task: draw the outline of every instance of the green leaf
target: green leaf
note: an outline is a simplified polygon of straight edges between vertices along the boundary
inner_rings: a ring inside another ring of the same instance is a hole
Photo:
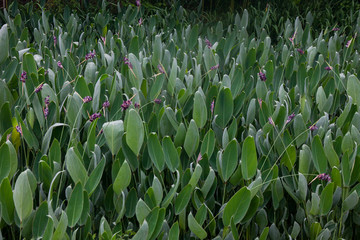
[[[252,136],[248,136],[243,143],[241,159],[241,166],[242,174],[245,180],[249,180],[250,179],[255,175],[257,167],[257,156],[254,138]]]
[[[104,135],[108,146],[113,156],[117,155],[117,154],[120,149],[122,141],[122,137],[124,133],[124,127],[123,122],[122,120],[118,120],[116,121],[108,122],[103,124]]]
[[[33,209],[33,196],[28,177],[26,171],[25,171],[21,173],[17,179],[15,184],[15,188],[13,194],[13,198],[15,206],[15,208],[21,222],[29,216]]]
[[[178,170],[176,170],[177,177],[175,185],[173,185],[171,189],[165,197],[161,205],[163,208],[167,208],[167,207],[171,202],[176,192],[179,185],[180,179],[180,174]]]
[[[53,129],[57,127],[69,127],[69,125],[61,123],[55,123],[48,129],[43,138],[41,150],[42,153],[47,153],[51,140]]]
[[[208,175],[201,189],[201,193],[202,192],[204,197],[206,198],[214,182],[215,178],[215,173],[213,169],[211,167]]]
[[[207,119],[207,109],[203,95],[198,91],[195,94],[193,108],[193,118],[199,128],[203,128],[206,123]]]
[[[81,184],[85,184],[88,178],[86,169],[85,168],[82,162],[78,156],[75,152],[73,147],[67,151],[65,158],[66,167],[71,177],[75,184],[78,184],[76,183],[81,182]]]
[[[290,171],[292,170],[294,165],[296,161],[296,149],[294,145],[290,145],[286,150],[281,159],[281,163],[283,163],[288,169]]]
[[[6,179],[9,175],[11,169],[10,156],[10,150],[8,145],[7,144],[3,144],[0,148],[0,183],[5,177]]]
[[[169,232],[168,240],[178,240],[179,238],[180,231],[179,230],[179,225],[177,221],[172,225],[172,226]]]
[[[125,206],[126,210],[125,215],[127,218],[132,218],[134,216],[138,200],[137,193],[135,188],[132,188],[128,194],[125,201]]]
[[[147,221],[145,220],[142,224],[140,228],[133,238],[131,239],[134,240],[143,240],[147,239],[148,235],[149,227]]]
[[[229,142],[222,156],[222,160],[221,165],[222,173],[224,181],[227,182],[235,170],[237,166],[238,162],[238,145],[236,139],[233,139],[233,140]]]
[[[0,187],[0,198],[1,216],[4,221],[9,225],[11,225],[14,219],[14,212],[15,208],[13,198],[13,194],[10,182],[11,181],[7,178],[6,178],[2,180]]]
[[[197,164],[193,173],[192,174],[191,179],[190,177],[189,183],[193,188],[194,190],[201,176],[202,172],[202,168],[200,164]]]
[[[84,188],[89,194],[90,197],[100,182],[103,175],[103,173],[105,165],[105,158],[102,158],[102,159],[92,172],[89,178],[86,183]]]
[[[157,135],[156,133],[150,133],[150,134],[148,138],[148,149],[149,155],[156,168],[161,172],[164,168],[165,164],[165,160],[164,153]]]
[[[129,77],[132,84],[136,89],[140,90],[140,87],[143,79],[143,75],[140,61],[137,58],[133,53],[130,53],[128,57],[129,60],[133,67],[133,70],[129,69]]]
[[[7,24],[5,24],[1,27],[0,32],[0,50],[1,48],[0,55],[0,63],[2,63],[6,60],[9,55],[9,43],[8,28]]]
[[[10,166],[9,179],[11,180],[15,173],[16,173],[18,165],[18,160],[16,151],[13,145],[10,141],[6,141],[6,143],[9,149],[10,157]]]
[[[249,189],[246,188],[248,187],[243,187],[233,195],[229,201],[227,203],[224,209],[223,216],[223,222],[225,226],[229,226],[230,224],[231,218],[235,219],[234,220],[234,223],[237,224],[243,219],[250,205],[251,201],[251,193]]]
[[[308,186],[307,181],[303,174],[299,172],[299,176],[298,187],[300,196],[303,201],[306,201],[307,191],[308,189],[307,184]]]
[[[66,229],[68,225],[68,218],[65,211],[62,211],[61,217],[59,222],[53,235],[52,239],[55,240],[62,240],[64,237],[66,233]]]
[[[176,58],[173,58],[172,66],[169,78],[168,79],[167,89],[168,89],[170,95],[173,96],[176,82],[177,72],[177,67],[178,67]]]
[[[136,212],[136,217],[139,223],[142,224],[144,220],[149,214],[151,211],[151,210],[147,205],[142,199],[139,199],[139,200],[136,205],[135,214]]]
[[[48,212],[48,205],[47,201],[43,201],[38,208],[35,215],[32,228],[33,237],[36,238],[43,236],[46,227],[48,222],[48,216],[47,218]]]
[[[175,214],[178,215],[186,208],[188,204],[191,197],[191,194],[193,189],[192,185],[188,184],[181,190],[175,201]]]
[[[128,113],[127,119],[126,130],[126,142],[130,149],[137,155],[139,154],[144,138],[144,128],[142,120],[140,116],[136,110],[132,109],[130,109]]]
[[[311,150],[315,167],[319,174],[320,173],[325,173],[327,169],[327,160],[321,141],[319,135],[316,135],[312,141]]]
[[[360,82],[356,76],[355,75],[351,75],[348,77],[347,86],[347,92],[349,96],[351,96],[355,104],[360,105]]]
[[[199,143],[199,135],[198,128],[194,120],[192,119],[190,122],[188,129],[186,133],[184,144],[184,148],[188,156],[190,157],[194,154],[198,147]]]
[[[194,217],[191,212],[190,212],[188,216],[188,224],[189,228],[195,235],[201,239],[205,239],[207,237],[207,233],[206,232],[197,221]]]
[[[162,142],[162,146],[164,153],[165,161],[170,171],[175,172],[178,167],[180,163],[180,159],[177,151],[174,144],[169,136],[167,136],[163,138]]]
[[[96,120],[92,122],[88,131],[87,138],[87,146],[88,154],[90,155],[91,152],[94,152],[96,141],[96,130],[97,118]]]
[[[1,107],[0,114],[0,133],[2,134],[8,129],[12,127],[12,120],[11,122],[12,117],[11,110],[10,111],[10,106],[9,102],[5,102]]]
[[[156,205],[160,205],[161,202],[163,197],[163,189],[161,184],[159,180],[156,176],[154,176],[153,183],[152,182],[152,187],[154,191],[156,203]]]
[[[80,219],[83,207],[83,188],[80,182],[78,182],[72,192],[70,196],[70,197],[66,211],[66,215],[68,216],[68,226],[72,228],[73,227],[74,227],[79,220]]]
[[[230,88],[225,87],[220,90],[220,91],[218,96],[216,100],[214,113],[215,117],[217,114],[216,121],[215,119],[216,124],[222,128],[225,128],[230,119],[231,119],[233,112],[234,105],[233,100],[233,99]]]
[[[113,186],[114,192],[119,195],[123,189],[124,189],[130,184],[131,178],[131,170],[127,161],[124,161],[114,181]]]
[[[215,145],[215,135],[213,130],[211,129],[209,129],[204,138],[201,146],[201,150],[200,150],[202,155],[207,154],[208,158],[210,159],[211,155],[212,156]]]
[[[343,204],[343,211],[347,211],[353,209],[357,204],[359,200],[359,198],[356,190],[354,191],[348,196],[347,197],[344,201]]]
[[[333,193],[334,183],[332,182],[333,183],[329,183],[323,190],[320,197],[320,215],[325,215],[331,210],[333,199]]]

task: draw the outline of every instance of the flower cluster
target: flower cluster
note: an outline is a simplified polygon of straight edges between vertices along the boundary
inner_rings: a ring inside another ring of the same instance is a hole
[[[53,36],[54,46],[57,44],[57,39],[55,35]]]
[[[123,102],[121,106],[122,110],[124,111],[130,107],[132,103],[131,100],[127,100]]]
[[[58,67],[62,69],[63,69],[63,66],[61,62],[59,61],[58,60],[57,65]]]
[[[92,97],[91,96],[87,96],[83,98],[83,102],[86,103],[88,103],[92,101]]]
[[[264,73],[260,71],[259,73],[259,77],[261,81],[266,81],[266,77],[265,73]]]
[[[270,116],[268,119],[269,123],[275,127],[275,124],[272,118]]]
[[[50,101],[49,100],[49,94],[46,98],[45,96],[44,103],[47,105],[49,105]]]
[[[141,6],[141,4],[140,0],[136,0],[136,6],[139,7]]]
[[[20,81],[24,83],[25,83],[27,78],[27,74],[26,71],[23,71],[21,75]]]
[[[324,69],[328,71],[331,71],[332,69],[332,67],[330,66],[326,66]]]
[[[216,65],[211,67],[210,70],[215,70],[219,68],[219,64]]]
[[[288,39],[293,43],[291,44],[294,44],[294,40],[296,35],[296,30],[293,35],[291,35],[293,36]]]
[[[128,65],[129,68],[132,69],[133,69],[133,67],[131,63],[127,57],[124,57],[124,62],[127,66]]]
[[[38,93],[42,90],[43,86],[43,83],[41,83],[35,90],[36,93]]]
[[[158,69],[161,74],[165,74],[165,71],[161,64],[158,64],[157,69],[158,67]]]
[[[347,40],[346,48],[349,48],[351,44],[352,40],[351,38],[348,42]]]
[[[140,106],[140,104],[138,103],[134,103],[134,107],[137,108],[141,107]]]
[[[299,53],[299,54],[303,55],[304,54],[304,50],[300,49],[302,48],[297,48],[297,50]]]
[[[19,125],[17,127],[16,125],[16,130],[22,137],[23,135],[22,130],[20,125]]]
[[[196,162],[199,163],[200,160],[202,160],[202,156],[200,152],[197,158]]]
[[[206,46],[210,49],[212,46],[211,42],[207,39],[205,37],[205,40],[204,40],[206,44]]]
[[[318,175],[317,174],[317,178],[321,180],[325,180],[329,182],[331,181],[331,177],[327,174],[323,173]]]
[[[92,122],[98,118],[102,117],[101,116],[101,113],[95,113],[91,115],[89,119],[90,121],[91,122]]]
[[[156,99],[153,101],[157,104],[161,104],[162,100],[161,102],[161,99]]]
[[[331,30],[334,31],[339,31],[341,29],[336,27],[335,27]]]
[[[211,113],[213,113],[214,109],[214,100],[213,100],[210,106]]]
[[[315,124],[313,125],[312,125],[308,128],[312,131],[319,129],[318,128]]]
[[[291,113],[293,114],[289,115],[286,121],[286,124],[290,122],[295,116],[295,113]]]
[[[47,96],[47,98],[46,96],[44,100],[45,106],[45,108],[43,108],[43,111],[45,119],[47,119],[49,113],[49,109],[48,107],[50,103],[49,96]]]
[[[85,60],[89,60],[94,58],[96,55],[96,53],[94,49],[93,51],[90,51],[87,55],[86,53]]]
[[[263,101],[260,97],[258,100],[258,102],[261,109],[262,107],[262,105]]]
[[[109,101],[106,101],[102,104],[103,108],[108,108],[110,104]]]
[[[140,27],[143,23],[143,19],[141,17],[138,21],[138,24]]]

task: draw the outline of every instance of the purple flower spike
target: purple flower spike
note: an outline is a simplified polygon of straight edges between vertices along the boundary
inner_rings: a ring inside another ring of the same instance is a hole
[[[138,22],[138,24],[140,27],[143,23],[143,19],[141,17]]]
[[[16,125],[16,130],[22,137],[23,135],[22,130],[20,125],[19,125],[17,127]]]
[[[106,101],[102,104],[103,108],[108,108],[110,104],[109,101]]]
[[[296,50],[300,53],[299,54],[303,55],[304,54],[304,50],[303,50],[300,48],[299,48]]]
[[[83,102],[86,103],[87,103],[92,101],[92,97],[91,96],[87,96],[83,98]]]
[[[334,31],[339,31],[341,29],[336,27],[335,27],[331,30]]]
[[[330,66],[326,66],[324,69],[328,71],[331,71],[332,69],[332,67]]]
[[[58,60],[57,64],[59,68],[63,69],[63,66],[61,62],[59,61]]]
[[[260,80],[262,81],[266,81],[266,77],[265,73],[264,73],[260,71],[259,74]]]
[[[349,48],[351,44],[352,40],[351,38],[347,43],[346,46],[346,48]]]
[[[47,118],[49,113],[49,109],[47,105],[46,106],[43,110],[44,116],[46,120]]]
[[[157,69],[158,67],[158,69],[161,74],[165,74],[165,71],[161,64],[158,64]]]
[[[161,102],[161,99],[156,99],[153,101],[157,104],[161,104],[162,100]]]
[[[133,69],[133,67],[131,63],[127,57],[124,57],[124,62],[127,66],[128,65],[129,68],[132,69]]]
[[[261,109],[262,107],[262,103],[264,101],[260,98],[259,97],[258,102]]]
[[[86,53],[85,60],[89,60],[94,58],[96,54],[95,50],[91,51],[93,52],[90,51],[87,55]]]
[[[270,116],[268,119],[269,123],[275,127],[275,124],[272,118]]]
[[[141,6],[141,4],[140,0],[136,0],[136,6],[139,7]]]
[[[53,37],[54,45],[58,44],[57,43],[57,39],[55,35]]]
[[[290,122],[295,116],[295,113],[291,113],[293,114],[289,115],[286,121],[286,124]]]
[[[200,152],[197,158],[197,162],[198,164],[201,159],[202,161],[202,156]]]
[[[45,105],[49,105],[50,101],[49,99],[49,95],[46,97],[45,97],[44,101]]]
[[[219,64],[216,65],[211,67],[210,70],[215,70],[219,68]]]
[[[214,100],[213,100],[210,106],[211,113],[213,113],[214,109]]]
[[[90,121],[91,122],[92,122],[98,118],[102,117],[101,116],[101,113],[95,113],[91,115],[89,119]]]
[[[207,39],[205,37],[205,40],[204,40],[208,48],[210,49],[212,46],[211,42]]]
[[[312,125],[308,128],[312,131],[314,131],[318,129],[318,127],[314,124],[315,125]]]
[[[131,100],[127,100],[126,102],[125,100],[121,106],[122,110],[124,111],[129,108],[132,103]]]
[[[26,71],[23,71],[21,75],[20,81],[24,83],[25,83],[27,78],[27,74]]]
[[[139,103],[135,103],[134,106],[135,108],[139,108],[140,106],[140,104]]]
[[[43,86],[43,83],[41,83],[35,90],[36,93],[38,93],[42,90]]]

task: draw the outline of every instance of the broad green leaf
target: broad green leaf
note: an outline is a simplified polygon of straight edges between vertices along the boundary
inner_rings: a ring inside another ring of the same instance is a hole
[[[136,188],[132,188],[128,194],[125,201],[125,206],[126,210],[125,215],[127,218],[132,218],[134,216],[138,200]]]
[[[298,187],[300,196],[303,201],[306,201],[307,191],[308,186],[306,185],[308,185],[306,179],[303,174],[299,172],[299,176]]]
[[[191,179],[190,177],[189,183],[193,188],[194,190],[201,176],[202,172],[202,168],[200,164],[197,164],[193,173],[192,174]]]
[[[18,165],[18,160],[16,151],[13,145],[10,141],[6,141],[7,146],[8,145],[10,156],[10,166],[9,179],[11,180],[15,173],[16,173]]]
[[[165,161],[170,171],[175,172],[178,167],[180,163],[180,159],[177,151],[174,144],[169,136],[167,136],[163,138],[162,142],[162,146],[164,153]]]
[[[64,239],[66,232],[66,231],[68,224],[68,218],[65,211],[62,211],[61,217],[59,222],[53,235],[52,239],[55,240],[60,240]]]
[[[190,122],[188,129],[186,133],[184,144],[184,148],[188,156],[190,157],[194,154],[198,147],[199,143],[199,135],[198,128],[194,120],[192,119]]]
[[[203,96],[198,90],[195,94],[194,101],[193,114],[193,118],[199,128],[203,128],[207,120],[207,110],[204,97]]]
[[[188,216],[188,224],[189,228],[197,237],[201,239],[205,239],[207,237],[207,233],[206,232],[196,220],[194,217],[191,212],[190,212]]]
[[[47,153],[51,140],[52,136],[53,129],[57,127],[69,127],[69,125],[61,123],[55,123],[49,128],[43,137],[42,143],[41,152],[45,154],[46,153]]]
[[[201,189],[201,193],[202,192],[204,197],[206,198],[214,182],[215,178],[215,173],[213,169],[211,167],[208,175]]]
[[[359,200],[359,198],[356,190],[354,191],[348,196],[347,197],[344,201],[343,204],[343,211],[347,211],[353,209],[357,204]]]
[[[245,187],[243,187],[233,195],[226,205],[223,214],[223,222],[225,226],[229,226],[230,224],[231,218],[233,218],[235,224],[239,223],[244,217],[250,205],[251,199],[251,192]]]
[[[44,232],[48,222],[48,216],[47,218],[48,212],[48,205],[47,201],[43,201],[38,208],[35,215],[32,228],[33,237],[35,237],[35,238],[43,236]]]
[[[14,204],[13,195],[10,182],[8,178],[4,178],[6,179],[3,179],[0,185],[0,195],[1,215],[2,219],[7,223],[5,224],[11,225],[14,219],[14,212],[15,208]]]
[[[88,178],[87,172],[83,164],[83,163],[75,152],[74,149],[75,148],[70,148],[67,152],[65,158],[66,167],[74,183],[76,184],[79,182],[81,182],[81,184],[85,184]]]
[[[283,163],[288,169],[290,171],[292,170],[296,161],[296,150],[294,145],[292,145],[288,147],[284,153],[282,158],[281,159],[281,163]]]
[[[139,155],[140,150],[143,143],[144,137],[144,128],[142,120],[139,114],[136,110],[132,109],[130,109],[128,113],[127,119],[126,130],[126,142],[130,149],[137,155]]]
[[[147,221],[145,220],[142,224],[140,228],[132,239],[133,240],[144,240],[148,238],[148,234],[149,228]]]
[[[181,190],[179,194],[176,198],[175,203],[175,214],[178,215],[186,208],[188,204],[191,197],[191,195],[193,188],[190,184],[188,184]]]
[[[153,183],[152,182],[152,187],[154,191],[155,195],[156,205],[160,205],[161,202],[163,197],[163,189],[161,184],[159,180],[156,176],[154,176]]]
[[[88,154],[90,155],[91,152],[94,152],[96,141],[96,130],[97,118],[96,120],[92,122],[88,131],[87,138],[87,146]]]
[[[207,154],[208,158],[209,158],[209,160],[213,153],[215,145],[215,135],[213,130],[211,129],[209,129],[204,138],[201,147],[201,153],[202,155]]]
[[[1,27],[0,32],[0,50],[1,48],[0,55],[0,63],[3,63],[9,55],[9,43],[8,28],[7,24],[5,24]]]
[[[15,188],[13,192],[13,198],[16,211],[19,217],[20,221],[22,221],[28,217],[33,209],[33,196],[28,177],[26,171],[25,171],[21,173],[17,179],[15,184]]]
[[[108,122],[103,124],[104,135],[108,146],[109,147],[111,152],[113,156],[117,155],[118,151],[119,151],[121,146],[122,136],[124,132],[124,127],[123,122],[122,120],[118,120],[116,121]]]
[[[151,210],[147,205],[142,199],[139,199],[139,200],[136,205],[135,214],[136,212],[136,217],[139,223],[142,224],[144,220],[148,216],[151,211]]]
[[[311,150],[315,167],[319,174],[320,173],[325,173],[327,169],[327,160],[321,141],[319,135],[316,135],[312,141]]]
[[[168,240],[178,240],[179,238],[180,231],[179,230],[179,225],[177,221],[172,225],[172,226],[169,232]]]
[[[2,145],[0,148],[0,183],[5,177],[6,179],[9,175],[11,169],[10,156],[10,150],[8,145],[6,144],[2,144]]]
[[[174,95],[175,83],[176,85],[177,69],[178,67],[176,58],[173,58],[172,66],[169,78],[168,79],[167,89],[168,89],[170,95],[172,96]]]
[[[323,190],[320,197],[320,215],[325,215],[331,210],[333,199],[333,195],[334,183],[332,182],[333,183],[329,183]]]
[[[171,202],[176,192],[180,182],[180,174],[178,170],[176,170],[177,178],[175,183],[176,184],[172,186],[172,187],[168,193],[165,197],[161,205],[161,207],[166,208],[167,208],[167,207]]]
[[[9,102],[5,102],[1,107],[0,112],[0,133],[2,134],[8,129],[12,127],[12,121],[11,123],[12,116]]]
[[[105,158],[102,158],[102,159],[92,172],[86,183],[84,188],[89,194],[90,197],[100,182],[103,175],[104,168],[105,166],[105,162],[106,162]]]
[[[250,179],[255,175],[257,167],[257,156],[254,138],[252,136],[248,136],[243,143],[241,159],[241,166],[242,174],[245,180],[249,180]]]
[[[220,126],[221,128],[225,128],[230,119],[231,119],[233,112],[234,105],[233,100],[233,99],[230,88],[225,87],[220,90],[220,91],[218,96],[216,100],[215,106],[214,115],[217,115],[216,120],[216,124]]]
[[[133,53],[130,53],[128,58],[133,67],[133,69],[129,69],[129,77],[132,84],[135,88],[139,90],[143,79],[143,75],[140,61],[137,58]]]
[[[79,220],[80,219],[83,207],[83,188],[80,182],[78,182],[72,192],[70,196],[70,197],[66,211],[66,215],[68,216],[68,226],[72,228],[73,227],[74,227]]]
[[[360,105],[360,83],[358,79],[355,75],[350,75],[347,82],[347,92],[349,96],[351,96],[355,104]]]
[[[148,138],[148,149],[149,155],[156,168],[161,172],[164,168],[165,164],[165,159],[163,149],[161,146],[160,142],[156,133],[150,133],[149,137]]]
[[[124,161],[117,175],[113,184],[113,188],[115,193],[119,195],[123,189],[124,190],[130,183],[131,179],[131,170],[127,161]]]
[[[233,139],[233,140],[229,142],[222,156],[222,160],[221,165],[222,163],[221,169],[222,167],[222,173],[224,181],[227,182],[235,170],[238,164],[238,145],[236,139]]]

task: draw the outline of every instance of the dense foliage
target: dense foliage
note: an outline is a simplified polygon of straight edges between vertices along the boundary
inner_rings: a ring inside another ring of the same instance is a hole
[[[36,11],[34,4],[12,7],[0,16],[4,24],[0,30],[0,190],[0,236],[10,239],[22,238],[65,239],[267,239],[326,239],[335,238],[354,239],[359,236],[360,214],[360,155],[357,151],[360,140],[360,82],[357,76],[360,72],[359,40],[360,18],[359,11],[345,16],[344,26],[326,22],[321,32],[311,28],[316,21],[310,11],[306,16],[286,19],[274,13],[269,7],[261,11],[252,8],[217,22],[202,17],[177,5],[168,10],[146,10],[142,5],[116,6],[117,14],[110,14],[115,8],[104,1],[100,11],[93,15],[78,14],[66,8],[62,15],[54,15],[48,11]]]

